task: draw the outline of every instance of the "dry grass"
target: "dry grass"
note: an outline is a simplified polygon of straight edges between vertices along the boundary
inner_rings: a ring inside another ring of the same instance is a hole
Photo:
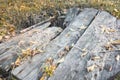
[[[19,28],[29,26],[35,23],[31,23],[34,21],[32,21],[34,16],[37,15],[42,14],[44,16],[48,17],[53,15],[57,13],[58,10],[62,10],[66,8],[68,8],[72,6],[87,7],[92,7],[100,9],[103,9],[108,11],[112,14],[119,18],[120,18],[120,0],[0,0],[0,35],[3,36],[11,34],[15,31],[15,28]],[[44,13],[42,13],[40,12],[44,11]]]

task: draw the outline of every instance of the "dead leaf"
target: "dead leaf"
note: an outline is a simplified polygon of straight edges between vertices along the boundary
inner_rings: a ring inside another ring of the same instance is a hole
[[[2,41],[3,37],[4,36],[0,36],[0,41]]]
[[[15,62],[15,66],[19,66],[21,62],[21,58],[20,60],[19,56]]]
[[[119,12],[118,9],[115,8],[114,10],[115,12]]]
[[[0,80],[3,80],[1,77]]]
[[[95,60],[99,60],[101,58],[99,56],[95,56],[95,57],[90,58],[95,61]]]
[[[87,28],[87,27],[83,25],[79,28],[82,30]]]
[[[94,70],[97,66],[94,64],[94,65],[87,67],[87,71],[90,72]]]
[[[62,51],[57,55],[60,57],[64,56],[66,53],[63,51]]]
[[[86,48],[83,48],[82,51],[85,52],[87,51]]]
[[[46,62],[47,63],[48,63],[52,64],[53,63],[53,59],[51,57],[47,59]]]
[[[99,26],[101,27],[101,31],[103,32],[100,33],[104,33],[104,32],[108,34],[111,32],[115,32],[117,30],[110,28],[108,28],[104,25]]]
[[[110,66],[109,71],[112,71],[112,66]]]
[[[109,28],[108,31],[111,32],[116,32],[116,30],[114,29]]]
[[[104,46],[105,48],[105,49],[110,51],[114,49],[113,48],[110,42],[109,42]]]
[[[45,80],[46,76],[46,73],[44,73],[40,79],[41,80]]]
[[[82,57],[86,56],[88,52],[84,52],[81,54],[81,58]]]
[[[46,52],[44,51],[41,49],[40,49],[37,51],[41,53]]]
[[[30,45],[36,44],[38,43],[34,41],[30,41]]]
[[[70,47],[69,46],[65,46],[65,50],[68,51],[70,50]]]
[[[88,52],[87,51],[84,47],[82,50],[83,54],[82,52],[81,57],[85,57],[83,56],[87,55]]]
[[[110,44],[116,45],[120,45],[120,40],[115,40],[110,42],[112,43]]]
[[[5,39],[9,39],[11,37],[9,36],[4,36]]]
[[[33,51],[29,48],[25,49],[27,50],[22,50],[22,54],[24,57],[31,56],[31,51]]]
[[[67,9],[63,9],[64,14],[67,14]]]
[[[58,61],[57,60],[57,64],[64,62],[64,57]]]
[[[17,33],[13,32],[11,34],[13,37],[17,35],[15,34]]]
[[[117,60],[115,61],[119,61],[120,59],[120,55],[117,55],[115,59]]]
[[[69,33],[64,36],[68,37],[70,36],[70,35]]]
[[[24,44],[26,42],[22,40],[21,41],[20,40],[18,44],[19,46]]]

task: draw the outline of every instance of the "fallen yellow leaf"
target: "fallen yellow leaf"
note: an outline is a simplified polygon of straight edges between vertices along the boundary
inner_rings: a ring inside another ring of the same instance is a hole
[[[94,57],[90,58],[93,60],[99,60],[101,58],[98,56]]]
[[[111,32],[115,32],[117,30],[110,28],[108,28],[104,25],[99,26],[101,27],[101,31],[103,32],[100,33],[104,33],[104,32],[108,34]]]
[[[65,46],[65,50],[68,51],[70,50],[70,47],[69,46]]]
[[[115,8],[114,10],[115,12],[119,12],[118,9]]]
[[[0,42],[3,38],[3,36],[0,36]]]
[[[92,65],[92,66],[87,67],[87,71],[90,72],[94,70],[97,66],[96,65]]]
[[[112,43],[110,44],[116,45],[120,45],[120,40],[115,40],[110,42]]]
[[[87,52],[83,52],[81,55],[81,57],[85,57],[83,56],[87,55]]]
[[[16,61],[15,62],[15,66],[19,66],[21,62],[20,58],[18,57]]]
[[[83,25],[80,27],[80,30],[86,29],[87,27]]]
[[[119,61],[120,59],[120,55],[117,55],[115,59],[117,60],[115,61]]]
[[[5,39],[9,39],[11,37],[9,36],[4,36]]]
[[[64,62],[64,57],[58,61],[57,60],[57,64]]]
[[[105,49],[110,51],[114,49],[113,48],[110,42],[109,42],[104,46],[105,48]]]

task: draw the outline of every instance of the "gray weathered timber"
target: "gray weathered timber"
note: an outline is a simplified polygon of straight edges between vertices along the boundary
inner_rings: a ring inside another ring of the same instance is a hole
[[[119,31],[117,26],[116,28],[116,18],[110,15],[109,13],[103,11],[99,13],[91,24],[85,32],[80,38],[76,44],[71,50],[65,58],[64,62],[59,65],[54,73],[54,75],[47,80],[106,80],[110,77],[114,75],[120,71],[120,61],[116,61],[115,56],[120,55],[120,50],[116,50],[119,48],[112,45],[113,49],[114,50],[110,51],[106,50],[104,46],[112,39],[115,40],[120,39],[120,29]],[[107,33],[102,30],[101,26],[108,27],[106,28],[111,28],[116,30],[115,32],[111,32],[107,34]],[[96,66],[93,70],[89,72],[87,71],[87,67],[92,66],[92,65],[96,65]],[[100,59],[94,60],[91,59],[95,56],[98,57],[100,57]],[[86,51],[86,55],[83,56],[81,55],[85,53]],[[86,49],[85,51],[82,49]]]
[[[49,26],[44,27],[40,27],[41,25],[48,23],[50,23],[52,19],[53,19],[55,18],[50,18],[46,20],[38,23],[25,29],[21,30],[20,33],[23,33],[32,29],[35,28],[39,27],[39,28],[45,28]]]
[[[25,37],[30,37],[32,34],[33,33],[37,30],[40,31],[38,30],[42,30],[48,27],[51,23],[49,22],[46,23],[40,26],[36,27],[29,31],[19,35],[16,37],[14,37],[8,41],[4,43],[0,44],[0,55],[7,51],[13,47],[17,45],[18,45],[19,41],[21,41],[21,40],[27,38]],[[26,39],[26,40],[27,40],[28,39]]]
[[[8,43],[8,44],[12,42],[17,41],[16,44],[13,45],[12,43],[12,46],[8,46],[10,47],[10,49],[0,55],[0,69],[5,70],[3,71],[8,71],[11,67],[11,63],[15,62],[16,58],[20,55],[21,55],[23,49],[24,50],[28,48],[30,48],[32,50],[39,47],[40,50],[41,48],[46,46],[51,40],[52,39],[62,32],[62,29],[58,27],[50,27],[52,28],[43,29],[45,30],[38,29],[34,29],[34,32],[33,30],[29,33],[33,35],[26,36],[27,34],[24,36],[23,35],[19,37],[18,37],[15,39],[19,38],[18,41],[14,39],[9,42],[8,40]],[[4,45],[2,44],[3,46],[7,46],[5,44],[7,43],[7,41]]]
[[[12,75],[13,75],[19,79],[26,80],[36,80],[38,79],[38,75],[40,71],[41,73],[40,69],[43,64],[44,64],[45,60],[51,57],[55,59],[55,58],[59,57],[56,55],[61,51],[62,51],[64,47],[68,45],[69,46],[73,44],[71,43],[75,44],[79,38],[80,37],[81,37],[84,32],[92,21],[96,15],[98,11],[95,9],[89,8],[91,9],[84,9],[83,12],[82,12],[77,16],[76,17],[62,33],[52,41],[43,49],[45,49],[45,53],[41,54],[38,54],[36,55],[32,58],[30,63],[27,61],[23,64],[13,70],[12,71]],[[86,27],[85,29],[81,29],[81,26],[85,26]],[[36,74],[33,74],[34,73]]]
[[[74,7],[69,9],[68,10],[63,24],[64,26],[68,26],[70,23],[71,21],[72,23],[72,19],[73,21],[75,17],[79,14],[80,10],[79,8]]]
[[[117,20],[117,26],[120,30],[120,20]]]

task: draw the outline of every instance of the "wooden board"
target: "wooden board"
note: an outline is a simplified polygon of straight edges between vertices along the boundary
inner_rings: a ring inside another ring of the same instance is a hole
[[[12,71],[12,75],[13,75],[19,79],[26,80],[37,80],[38,78],[39,73],[41,72],[40,70],[41,66],[45,63],[45,60],[51,57],[54,58],[52,59],[58,58],[58,54],[61,50],[62,52],[66,46],[71,46],[71,45],[76,43],[79,38],[80,38],[89,25],[93,20],[95,16],[96,16],[98,11],[96,9],[92,9],[92,8],[90,9],[84,9],[83,12],[82,12],[77,16],[76,17],[64,31],[57,37],[52,41],[44,48],[45,52],[46,53],[36,55],[32,58],[30,62],[27,61],[18,67],[13,70]],[[83,26],[85,27],[87,27],[83,29]]]
[[[64,22],[59,23],[62,25],[62,23],[67,25],[64,27],[51,26],[50,27],[51,23],[48,21],[42,24],[37,24],[31,27],[30,26],[30,30],[32,27],[33,29],[22,34],[4,43],[0,44],[0,75],[5,71],[11,74],[13,79],[14,78],[18,80],[40,80],[44,75],[45,80],[106,80],[111,79],[113,80],[113,77],[120,72],[120,24],[120,20],[118,20],[106,11],[99,11],[95,9],[91,8],[86,8],[84,9],[80,12],[79,8],[73,8],[69,9],[65,19]],[[35,55],[22,62],[20,66],[13,68],[10,72],[11,64],[16,61],[17,57],[22,54],[22,50],[26,50],[27,48],[34,49],[36,48],[43,51],[42,53],[38,53]],[[45,75],[44,69],[47,64],[48,66],[48,60],[52,60],[51,64],[55,64],[57,65],[55,70],[52,76],[50,76],[46,73],[48,75]],[[66,23],[68,20],[68,24],[66,24]],[[35,26],[40,26],[38,27],[33,27]],[[52,24],[54,24],[53,20]],[[25,30],[29,30],[29,27],[28,29]],[[63,28],[64,30],[60,29]]]
[[[65,58],[64,62],[59,65],[54,73],[55,74],[48,79],[49,80],[106,80],[110,77],[114,75],[120,71],[120,61],[116,61],[115,57],[118,55],[120,55],[120,51],[116,49],[120,48],[120,47],[116,47],[112,45],[113,49],[114,50],[108,51],[110,50],[106,50],[104,46],[112,39],[115,40],[120,39],[120,31],[117,26],[116,22],[116,18],[112,16],[108,13],[104,11],[100,12],[99,13],[94,20],[90,25],[89,27],[78,41],[76,44],[68,54]],[[104,31],[104,28],[110,28],[115,30],[115,32],[113,31],[112,33],[112,31],[108,33],[107,31]],[[87,69],[89,68],[89,70],[92,65],[96,65],[95,67],[91,67],[94,69],[91,69],[91,71],[88,71]],[[96,60],[92,60],[95,59],[95,56],[98,57],[98,59]],[[99,58],[100,57],[100,60]]]
[[[40,26],[38,26],[29,31],[19,35],[16,37],[14,37],[8,41],[4,43],[0,44],[0,55],[7,51],[8,50],[12,47],[17,45],[18,44],[20,40],[25,39],[27,37],[31,36],[33,32],[34,33],[36,30],[40,31],[38,30],[42,30],[48,27],[51,23],[49,22],[46,23]]]
[[[11,68],[11,64],[14,62],[15,62],[16,58],[21,55],[22,51],[23,50],[27,50],[25,49],[30,48],[32,50],[40,46],[40,47],[44,47],[46,45],[55,37],[62,32],[62,29],[58,27],[50,27],[52,28],[48,28],[44,30],[40,29],[35,29],[30,31],[28,35],[26,34],[25,36],[23,35],[17,37],[5,43],[1,44],[4,48],[4,50],[7,50],[5,51],[0,56],[0,69],[2,69],[6,71],[7,71]],[[9,46],[6,45],[8,44]],[[4,47],[7,46],[6,48]],[[8,50],[6,49],[9,48]]]

